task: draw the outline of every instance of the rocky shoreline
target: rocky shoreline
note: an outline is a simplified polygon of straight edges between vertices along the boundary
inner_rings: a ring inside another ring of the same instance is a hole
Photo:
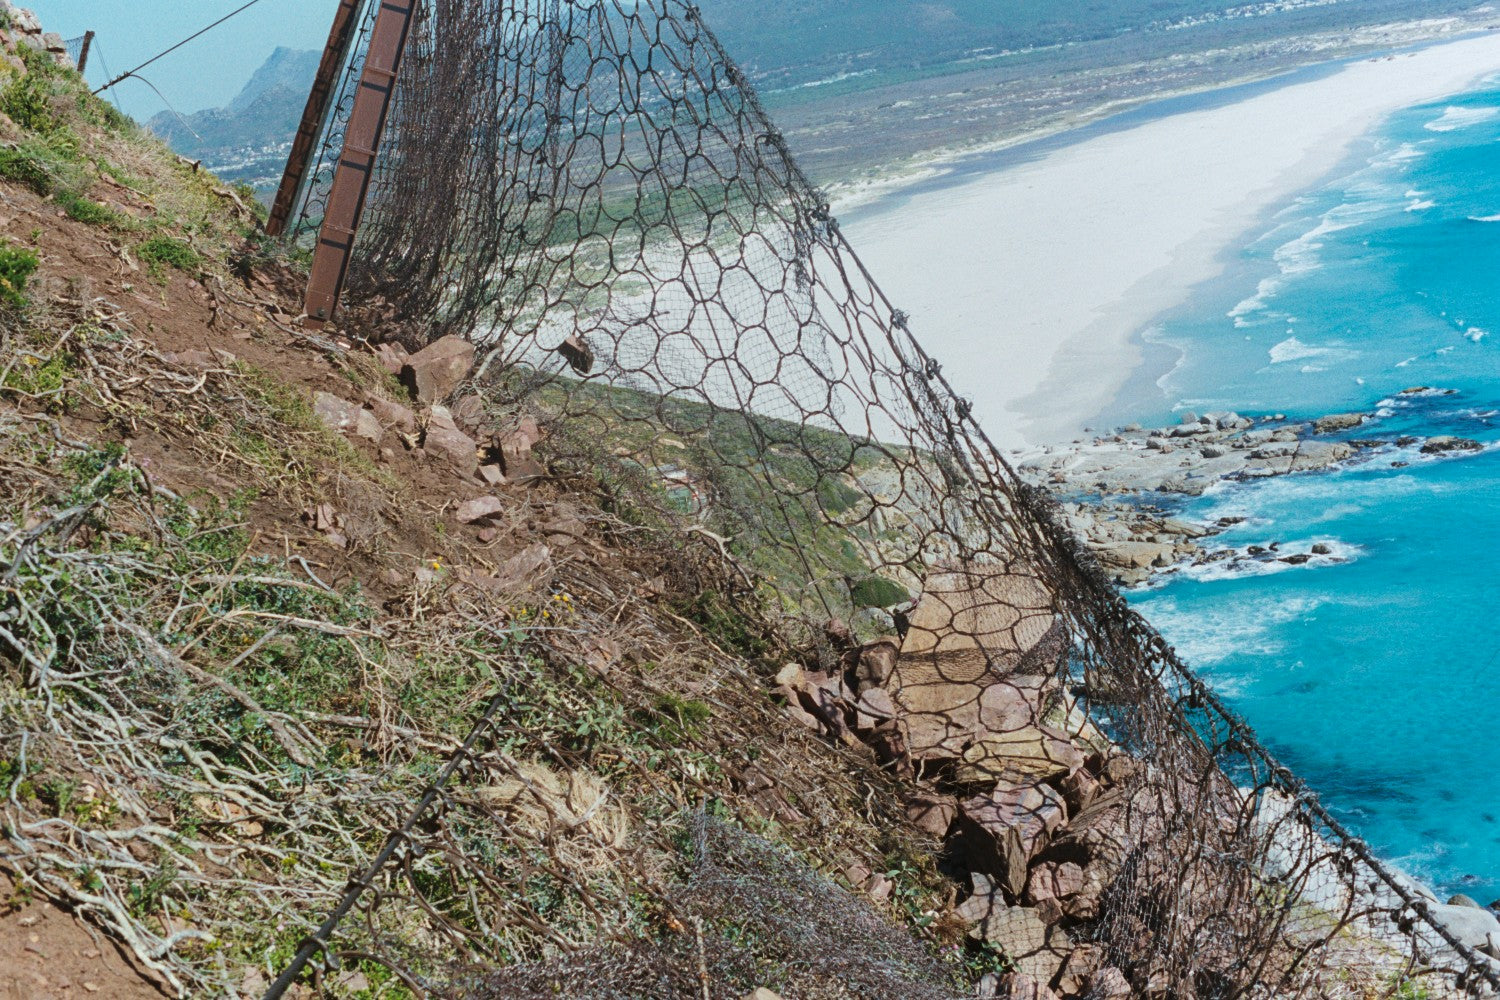
[[[1226,412],[1205,414],[1185,413],[1175,427],[1149,429],[1133,424],[1094,438],[1023,453],[1014,459],[1020,473],[1049,487],[1060,499],[1069,524],[1116,582],[1125,587],[1144,585],[1163,575],[1212,566],[1227,572],[1267,572],[1285,565],[1331,565],[1348,559],[1348,553],[1326,543],[1252,545],[1242,548],[1213,544],[1212,538],[1241,521],[1230,517],[1203,524],[1172,516],[1171,508],[1220,484],[1330,469],[1349,462],[1385,460],[1398,468],[1418,459],[1475,453],[1483,449],[1481,442],[1459,437],[1359,437],[1352,433],[1377,416],[1373,411],[1335,414],[1308,421],[1291,420],[1281,413],[1256,419]],[[1399,393],[1397,398],[1450,392],[1415,386]]]

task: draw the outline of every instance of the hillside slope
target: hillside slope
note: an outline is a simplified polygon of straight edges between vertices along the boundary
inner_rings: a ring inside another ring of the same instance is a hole
[[[916,598],[870,571],[843,510],[893,470],[873,459],[807,484],[812,451],[862,452],[873,443],[790,423],[596,382],[537,382],[524,367],[493,373],[467,342],[404,325],[412,349],[369,338],[388,303],[352,302],[370,323],[307,333],[294,312],[307,273],[299,252],[261,240],[242,197],[109,111],[72,72],[6,38],[18,60],[0,90],[0,869],[12,890],[0,926],[26,942],[0,951],[0,974],[44,997],[108,983],[115,995],[258,996],[287,969],[299,995],[758,1000],[1151,997],[1286,995],[1356,998],[1450,994],[1452,953],[1390,919],[1406,897],[1349,874],[1360,855],[1310,820],[1294,782],[1237,731],[1215,744],[1183,719],[1211,695],[1168,691],[1146,668],[1084,662],[1035,565],[912,559]],[[741,508],[685,518],[703,503],[692,455],[752,456],[766,489],[738,491]],[[850,621],[809,617],[808,561],[827,556],[845,571]],[[606,402],[616,424],[580,421],[561,398],[569,391]],[[782,561],[765,535],[721,536],[739,515],[744,525],[780,523]],[[682,466],[650,464],[633,431],[684,454]],[[1221,760],[1276,772],[1242,788]],[[891,508],[911,532],[931,511]],[[937,463],[915,447],[884,462]],[[953,494],[974,485],[947,468]]]
[[[0,866],[15,883],[2,926],[26,932],[71,926],[55,905],[77,914],[119,948],[83,948],[63,930],[0,962],[35,997],[109,983],[114,995],[259,996],[490,708],[477,749],[411,835],[416,847],[378,877],[386,893],[341,927],[341,953],[368,955],[319,980],[335,996],[409,996],[395,976],[468,982],[472,995],[549,996],[569,953],[596,952],[577,975],[678,976],[705,939],[715,980],[742,992],[767,983],[801,996],[845,996],[852,982],[912,996],[950,997],[973,971],[934,956],[963,933],[949,918],[954,889],[935,872],[933,840],[906,824],[897,792],[865,747],[825,741],[789,718],[767,683],[787,649],[711,538],[672,536],[605,484],[561,467],[489,487],[443,442],[444,409],[417,405],[371,349],[341,337],[309,337],[293,324],[297,265],[256,244],[252,218],[220,180],[194,170],[84,93],[76,76],[26,54],[30,74],[0,90],[6,308],[0,330],[0,778],[6,796]],[[524,413],[468,413],[463,425],[511,442]],[[727,911],[736,895],[751,914],[797,913],[796,936]],[[521,963],[500,989],[465,969]],[[656,940],[652,962],[611,950],[615,941]],[[836,957],[833,933],[869,942],[857,957]],[[727,912],[696,936],[686,918]],[[100,970],[62,975],[69,954]],[[146,977],[123,987],[132,962]],[[538,993],[522,990],[529,962]]]

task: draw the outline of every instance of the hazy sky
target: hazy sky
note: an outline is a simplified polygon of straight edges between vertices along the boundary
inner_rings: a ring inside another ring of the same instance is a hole
[[[227,103],[277,46],[320,50],[325,43],[338,0],[261,0],[253,7],[142,73],[181,114]],[[46,30],[58,32],[69,40],[94,29],[99,47],[91,57],[87,75],[97,87],[107,80],[103,63],[116,75],[122,73],[242,5],[247,0],[16,0],[18,5],[34,9]],[[124,111],[143,121],[164,108],[162,101],[143,83],[131,79],[115,88]]]

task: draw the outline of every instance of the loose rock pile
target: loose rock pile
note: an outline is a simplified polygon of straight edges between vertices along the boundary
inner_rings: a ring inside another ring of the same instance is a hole
[[[1010,957],[1015,971],[989,984],[998,996],[1037,998],[1130,996],[1131,986],[1123,971],[1108,964],[1101,949],[1072,941],[1067,927],[1097,914],[1101,895],[1116,878],[1133,815],[1127,783],[1139,766],[1099,731],[1057,679],[1067,640],[1036,579],[1019,567],[939,567],[929,576],[903,638],[856,644],[844,623],[830,620],[824,631],[840,658],[833,670],[812,671],[790,664],[775,679],[789,716],[833,739],[866,743],[887,767],[907,780],[906,813],[912,824],[944,843],[943,853],[967,870],[966,896],[954,910],[970,938]],[[877,898],[889,889],[871,875],[860,886]]]

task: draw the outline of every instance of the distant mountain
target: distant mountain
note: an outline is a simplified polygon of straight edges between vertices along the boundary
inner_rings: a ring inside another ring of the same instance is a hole
[[[987,119],[970,115],[959,94],[945,95],[940,80],[963,75],[965,92],[976,86],[974,73],[989,73],[995,93],[974,98],[991,104],[1040,85],[1062,71],[1131,65],[1184,53],[1209,53],[1230,46],[1419,17],[1433,19],[1474,6],[1474,0],[1004,0],[702,0],[703,16],[762,91],[773,110],[794,133],[817,136],[801,145],[813,167],[834,176],[869,159],[850,145],[884,143],[879,156],[893,160],[923,149],[946,147]],[[252,184],[265,197],[277,183],[322,53],[278,48],[227,107],[199,112],[182,119],[168,112],[157,115],[148,126],[183,155],[202,160],[223,177]],[[896,113],[890,122],[848,103],[858,92],[879,96],[876,111],[900,107],[923,79],[936,105],[925,116],[932,134],[899,135],[910,115]],[[826,134],[825,125],[849,124],[868,135],[857,141]],[[1161,81],[1162,88],[1213,83],[1206,78]],[[947,108],[958,116],[952,122],[929,113]]]
[[[249,182],[263,193],[274,185],[284,165],[286,155],[318,67],[322,52],[278,48],[227,106],[180,117],[170,112],[161,112],[148,122],[148,127],[182,155],[200,160],[229,180]]]

